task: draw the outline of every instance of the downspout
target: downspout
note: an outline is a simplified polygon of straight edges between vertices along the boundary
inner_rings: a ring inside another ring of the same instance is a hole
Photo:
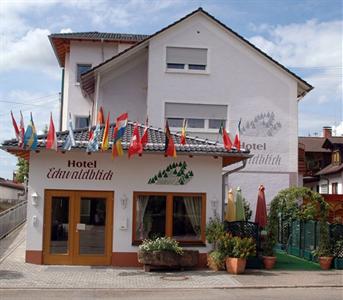
[[[221,220],[224,221],[225,211],[225,203],[226,191],[227,179],[228,175],[239,171],[245,168],[247,163],[247,160],[243,160],[245,161],[242,161],[242,165],[238,167],[231,170],[227,171],[222,174],[222,211]]]
[[[63,112],[64,96],[64,78],[65,70],[66,69],[62,68],[62,80],[61,84],[60,101],[60,116],[59,120],[60,118],[59,127],[59,131],[62,131],[62,122]]]

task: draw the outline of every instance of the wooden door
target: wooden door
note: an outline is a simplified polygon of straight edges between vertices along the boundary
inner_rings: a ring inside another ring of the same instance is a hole
[[[111,265],[112,245],[113,211],[113,192],[87,191],[72,191],[48,190],[45,194],[44,239],[43,260],[44,264],[64,264],[87,265]]]

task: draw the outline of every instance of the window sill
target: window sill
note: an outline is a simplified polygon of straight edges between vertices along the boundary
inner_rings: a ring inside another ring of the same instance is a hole
[[[206,247],[206,243],[202,241],[183,241],[185,242],[179,241],[179,245],[182,247]],[[138,246],[142,244],[142,241],[133,241],[132,244],[132,246]]]
[[[191,74],[204,75],[208,75],[210,74],[209,71],[205,70],[189,70],[183,69],[185,70],[179,69],[166,69],[166,71],[164,72],[168,73],[185,74]]]

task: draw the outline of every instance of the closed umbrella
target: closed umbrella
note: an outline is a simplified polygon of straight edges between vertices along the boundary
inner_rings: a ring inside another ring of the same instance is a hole
[[[235,221],[236,217],[236,210],[235,206],[234,197],[232,189],[230,189],[227,195],[228,195],[228,200],[226,208],[225,219],[226,221],[231,222]]]
[[[244,207],[243,198],[240,187],[237,188],[236,197],[235,205],[236,209],[236,221],[245,221],[245,212]]]
[[[263,185],[260,185],[259,187],[257,203],[255,219],[255,223],[256,223],[261,227],[259,228],[264,228],[267,224],[267,213],[265,197],[265,189]]]

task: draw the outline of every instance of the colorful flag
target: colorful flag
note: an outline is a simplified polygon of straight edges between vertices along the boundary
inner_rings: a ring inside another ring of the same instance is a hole
[[[88,141],[91,139],[93,134],[91,120],[91,116],[89,112],[88,121]]]
[[[225,150],[231,151],[232,145],[231,139],[230,139],[229,135],[224,127],[223,123],[222,123],[220,128],[219,133],[222,135],[224,147],[227,149]]]
[[[240,145],[241,147],[240,138],[240,132],[241,118],[238,123],[237,130],[234,141],[234,145],[233,146],[238,150],[236,151],[240,151]]]
[[[103,125],[105,122],[104,118],[104,114],[102,106],[101,105],[98,113],[97,123],[100,123],[100,125]]]
[[[143,134],[141,140],[142,147],[144,148],[145,146],[148,142],[148,119],[147,117],[145,124],[145,126]]]
[[[170,156],[175,158],[176,156],[176,151],[174,141],[169,128],[168,121],[166,121],[165,130],[165,156]]]
[[[32,113],[30,113],[30,122],[25,132],[24,139],[24,147],[28,149],[34,150],[37,148],[38,144],[38,140],[35,127],[33,120]]]
[[[24,144],[25,128],[23,116],[21,110],[20,112],[20,116],[19,133],[19,139],[18,146],[23,148]]]
[[[50,119],[50,123],[48,132],[47,137],[46,145],[46,149],[49,149],[57,151],[58,146],[57,145],[57,138],[55,129],[52,116],[52,114],[51,112]]]
[[[70,151],[72,147],[73,147],[77,144],[75,142],[73,128],[71,114],[69,114],[68,127],[68,132],[69,132],[66,140],[62,147],[65,150]]]
[[[123,136],[125,132],[127,126],[128,120],[128,113],[124,113],[118,117],[116,121],[116,125],[117,131],[115,131],[115,135],[114,138],[116,142],[118,139],[122,139]]]
[[[133,134],[131,138],[130,145],[128,151],[128,157],[130,158],[132,155],[137,154],[141,154],[143,149],[142,146],[140,139],[140,137],[137,122],[134,127]]]
[[[181,132],[181,144],[184,145],[186,144],[186,136],[187,122],[185,118],[183,121],[183,124]]]
[[[106,151],[109,147],[109,134],[110,118],[110,114],[108,111],[108,114],[104,130],[103,135],[102,143],[101,145],[101,149],[102,151]]]
[[[112,159],[113,159],[118,156],[123,156],[123,150],[121,142],[121,139],[117,140],[117,141],[113,143],[112,148]]]
[[[18,141],[19,143],[19,137],[20,135],[16,120],[15,119],[13,115],[13,114],[12,110],[11,113],[12,122],[14,129],[16,138]]]

